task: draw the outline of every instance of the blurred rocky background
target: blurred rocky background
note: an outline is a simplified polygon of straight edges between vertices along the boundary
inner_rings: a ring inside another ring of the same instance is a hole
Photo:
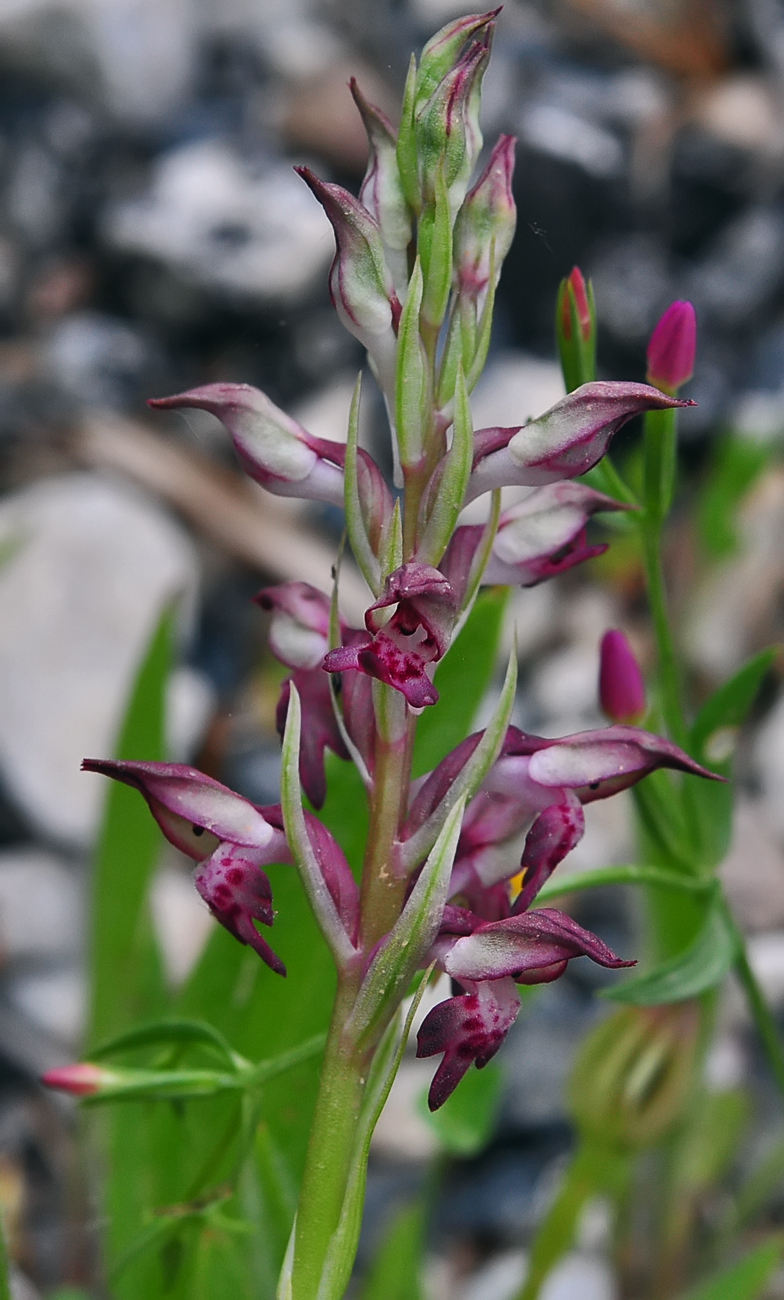
[[[276,671],[266,656],[264,616],[248,599],[262,583],[300,577],[326,588],[341,522],[331,511],[266,497],[240,476],[219,423],[201,412],[150,417],[144,398],[218,380],[254,382],[321,436],[342,438],[360,351],[334,317],[325,283],[333,236],[316,202],[291,170],[295,161],[356,189],[365,165],[364,139],[346,85],[353,72],[368,96],[393,113],[410,51],[465,6],[440,0],[0,0],[0,1190],[17,1270],[15,1300],[94,1280],[94,1225],[76,1187],[72,1110],[38,1089],[37,1074],[77,1053],[84,1019],[85,896],[104,790],[77,770],[82,756],[110,754],[135,667],[166,602],[177,600],[181,660],[170,689],[170,749],[262,803],[277,798]],[[672,529],[671,584],[697,692],[706,692],[758,648],[782,637],[784,575],[784,11],[775,0],[506,0],[485,91],[484,135],[517,134],[518,232],[501,285],[493,351],[475,402],[476,424],[519,424],[562,394],[551,329],[556,287],[575,262],[593,276],[600,322],[600,368],[605,377],[643,379],[645,341],[662,310],[676,297],[695,302],[700,332],[694,408],[683,418],[684,492]],[[563,1087],[577,1040],[601,1012],[592,996],[597,973],[576,968],[535,1000],[508,1045],[500,1129],[483,1156],[453,1164],[434,1222],[429,1278],[433,1297],[506,1300],[520,1283],[524,1246],[550,1195],[570,1141]],[[607,625],[623,625],[650,662],[639,566],[620,532],[607,558],[556,582],[513,597],[523,671],[517,722],[552,735],[595,725],[598,642]],[[755,968],[784,1015],[784,702],[773,679],[740,750],[742,801],[725,877],[751,938]],[[435,1141],[417,1109],[431,1066],[406,1060],[377,1138],[369,1192],[367,1259],[389,1208],[418,1186]],[[172,982],[187,974],[210,927],[182,862],[166,857],[155,885],[155,912]],[[717,1089],[750,1082],[762,1100],[755,1142],[765,1145],[780,1121],[738,999],[728,999],[711,1068]],[[547,1300],[614,1300],[614,1282],[604,1262],[602,1212],[585,1222],[579,1249],[548,1283]],[[629,807],[622,798],[590,807],[589,832],[570,865],[586,868],[627,860],[634,850]],[[635,901],[617,890],[582,897],[575,914],[625,952],[636,929]],[[381,403],[369,401],[362,438],[385,460]],[[346,612],[360,615],[362,587],[347,573]],[[634,473],[634,431],[619,448]]]

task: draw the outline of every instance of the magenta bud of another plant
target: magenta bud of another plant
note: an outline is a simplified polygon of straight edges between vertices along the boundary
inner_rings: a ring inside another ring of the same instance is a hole
[[[606,632],[601,642],[600,659],[599,692],[601,707],[606,716],[614,723],[639,723],[646,712],[646,697],[644,681],[637,661],[627,638],[621,630],[613,629]]]
[[[665,312],[654,329],[647,351],[647,378],[650,383],[665,392],[673,394],[691,378],[694,370],[696,346],[696,317],[693,305],[687,301],[675,301]]]
[[[196,408],[206,410],[221,420],[231,436],[238,458],[247,474],[273,494],[320,500],[342,507],[344,498],[344,480],[341,466],[345,457],[345,449],[342,445],[313,437],[296,421],[281,410],[260,390],[245,384],[216,383],[203,386],[174,396],[150,400],[148,404],[157,409]]]
[[[75,1096],[87,1096],[97,1094],[103,1087],[117,1082],[118,1075],[91,1063],[85,1062],[49,1070],[41,1077],[41,1081],[46,1087],[70,1093]]]

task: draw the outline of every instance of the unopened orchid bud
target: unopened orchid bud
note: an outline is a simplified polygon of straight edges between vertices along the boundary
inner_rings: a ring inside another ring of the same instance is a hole
[[[442,173],[446,188],[451,218],[453,222],[464,200],[472,172],[482,147],[482,137],[479,121],[482,81],[489,59],[493,25],[489,22],[436,87],[431,97],[416,110],[414,127],[417,150],[422,201],[425,207],[433,205],[436,199],[438,173]]]
[[[431,96],[460,58],[477,41],[486,41],[488,30],[492,30],[494,22],[501,10],[497,8],[482,14],[468,15],[453,20],[433,35],[423,48],[416,80],[416,108],[421,107]]]
[[[330,289],[333,302],[342,323],[366,348],[384,393],[393,392],[395,368],[396,330],[401,308],[385,258],[384,245],[379,224],[365,207],[340,185],[323,182],[307,167],[297,167],[297,171],[322,205],[334,231],[337,251],[330,272]]]
[[[568,394],[585,383],[593,382],[596,377],[596,318],[592,285],[590,279],[586,282],[580,269],[575,266],[569,276],[561,281],[558,293],[556,313],[556,333],[562,369]]]
[[[601,642],[600,659],[599,694],[602,710],[611,721],[617,723],[639,723],[646,713],[645,684],[636,658],[627,638],[621,630],[613,629],[606,632]]]
[[[564,480],[536,489],[523,501],[502,514],[484,579],[485,584],[534,586],[604,552],[607,544],[588,545],[586,533],[587,521],[596,513],[628,509],[623,504],[580,483]]]
[[[398,290],[404,293],[408,280],[407,251],[412,238],[412,214],[404,194],[397,161],[396,146],[396,132],[384,113],[365,99],[355,79],[351,78],[350,88],[367,133],[369,148],[369,162],[359,195],[360,201],[375,220],[380,230],[387,262]]]
[[[674,394],[691,378],[694,371],[696,347],[696,317],[693,305],[687,301],[675,301],[665,312],[654,329],[647,351],[647,381],[668,394]]]
[[[467,196],[457,218],[454,234],[454,262],[459,294],[476,304],[486,293],[489,287],[495,289],[504,259],[511,245],[516,225],[516,208],[512,191],[512,179],[515,157],[515,136],[502,135],[494,148],[484,172]],[[490,287],[491,266],[494,282]]]
[[[106,1088],[116,1086],[122,1079],[122,1074],[88,1062],[83,1062],[53,1069],[46,1072],[41,1078],[43,1085],[49,1088],[70,1093],[75,1096],[92,1096]]]
[[[151,399],[148,404],[157,409],[197,408],[208,411],[222,421],[231,436],[238,457],[246,473],[273,494],[319,500],[342,506],[344,495],[343,471],[339,467],[345,454],[343,445],[313,437],[296,421],[281,410],[260,390],[245,384],[214,383],[170,397]]]
[[[599,381],[585,384],[559,401],[545,414],[523,426],[480,430],[476,433],[474,465],[466,497],[466,503],[488,490],[509,485],[536,486],[582,475],[594,466],[605,453],[614,434],[634,416],[646,411],[693,405],[692,401],[682,402],[646,384]]]
[[[256,604],[272,613],[269,635],[270,649],[281,662],[294,669],[309,670],[317,668],[321,663],[329,647],[330,603],[326,595],[305,582],[290,582],[279,586],[264,588],[253,598]]]
[[[580,1049],[569,1087],[569,1101],[574,1121],[586,1139],[636,1151],[657,1144],[678,1124],[692,1095],[693,1071],[699,1036],[699,1006],[691,1000],[661,1007],[624,1007],[599,1024],[589,1035]]]
[[[274,814],[269,820],[259,808],[210,777],[186,765],[112,760],[83,760],[82,769],[103,774],[139,790],[168,841],[199,864],[194,883],[217,920],[239,940],[250,945],[272,970],[285,975],[284,965],[256,930],[254,920],[272,925],[271,888],[262,867],[277,862],[291,862],[291,856],[280,818]]]

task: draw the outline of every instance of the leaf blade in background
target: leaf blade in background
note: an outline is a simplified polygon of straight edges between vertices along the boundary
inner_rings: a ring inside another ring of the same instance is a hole
[[[424,1247],[425,1225],[425,1212],[423,1204],[418,1202],[399,1209],[391,1218],[374,1260],[359,1292],[360,1300],[421,1300],[422,1292],[420,1277]]]
[[[737,940],[734,932],[728,924],[723,904],[719,898],[715,897],[706,911],[702,926],[688,947],[653,970],[633,977],[615,986],[601,991],[600,996],[613,1001],[644,1006],[662,1005],[695,997],[718,984],[729,971],[737,955]]]
[[[699,761],[725,777],[730,777],[736,733],[746,720],[763,682],[779,652],[775,645],[760,652],[745,664],[707,700],[700,710],[691,729],[691,752]],[[687,775],[684,779],[684,794],[688,796],[696,817],[700,843],[700,855],[704,865],[713,867],[722,861],[729,849],[732,833],[733,789],[728,785]]]
[[[757,1300],[780,1261],[784,1247],[784,1238],[779,1234],[752,1250],[736,1263],[688,1291],[680,1300]]]
[[[154,1014],[164,1001],[161,970],[147,908],[147,890],[162,847],[161,833],[139,793],[120,782],[109,781],[107,787],[104,821],[95,857],[92,883],[91,920],[89,1044],[106,1039],[140,1016]],[[165,760],[165,692],[172,661],[172,610],[167,610],[161,619],[137,675],[114,757],[152,761]]]
[[[435,1134],[442,1148],[451,1155],[466,1158],[478,1154],[491,1138],[500,1106],[504,1078],[502,1066],[493,1061],[481,1070],[472,1069],[467,1072],[444,1104],[435,1112],[429,1111],[425,1092],[420,1097],[417,1104],[418,1112]]]

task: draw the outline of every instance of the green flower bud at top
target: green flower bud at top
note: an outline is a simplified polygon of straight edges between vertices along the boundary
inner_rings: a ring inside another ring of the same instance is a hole
[[[396,134],[385,114],[365,99],[355,79],[350,80],[350,89],[365,126],[369,145],[369,162],[359,195],[360,201],[378,224],[386,254],[386,259],[398,288],[403,292],[407,284],[407,250],[412,238],[412,214],[404,194],[396,154]]]
[[[569,1084],[568,1097],[570,1112],[584,1140],[637,1151],[655,1145],[679,1123],[691,1094],[691,1084],[698,1040],[700,1013],[696,1001],[686,1001],[658,1007],[624,1007],[600,1023],[587,1037],[578,1054]]]
[[[306,167],[296,167],[297,171],[322,205],[335,233],[336,251],[330,273],[330,288],[332,299],[342,323],[366,348],[380,384],[385,393],[392,393],[394,386],[397,323],[400,315],[400,305],[386,260],[381,232],[375,219],[359,201],[341,186],[323,182]]]
[[[495,19],[501,11],[500,7],[492,11],[477,15],[467,15],[457,19],[441,28],[426,44],[423,49],[416,81],[415,107],[419,108],[430,98],[438,85],[454,66],[468,45],[494,24]]]
[[[479,29],[475,39],[463,51],[457,61],[445,74],[429,98],[415,107],[414,130],[418,159],[421,196],[425,206],[435,203],[438,170],[442,167],[453,222],[465,197],[472,171],[482,147],[482,137],[479,121],[482,80],[489,60],[494,24],[490,15]]]
[[[454,236],[454,261],[458,289],[461,295],[476,303],[489,289],[492,263],[493,289],[497,286],[503,261],[511,245],[516,225],[516,209],[511,185],[514,166],[516,139],[512,136],[502,135],[495,146],[484,172],[467,196],[456,221]]]
[[[593,382],[596,377],[596,320],[592,285],[590,279],[586,282],[579,268],[575,266],[569,276],[560,282],[556,312],[556,336],[567,393],[571,392],[585,383]]]

